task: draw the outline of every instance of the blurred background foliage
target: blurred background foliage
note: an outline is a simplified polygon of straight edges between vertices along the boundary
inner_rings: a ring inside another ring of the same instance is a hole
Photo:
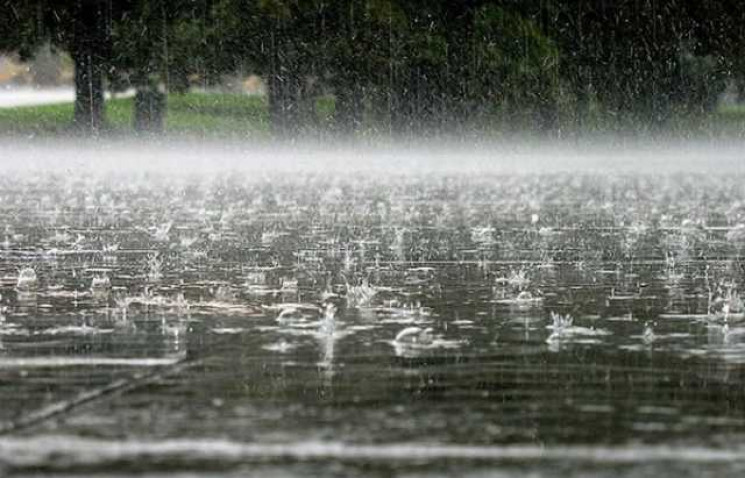
[[[249,92],[261,96],[268,130],[277,137],[294,137],[320,130],[339,135],[427,135],[526,130],[551,136],[571,131],[659,129],[691,124],[714,111],[725,92],[737,103],[745,90],[745,13],[738,0],[615,0],[459,0],[0,0],[0,51],[8,55],[0,66],[0,81],[69,82],[75,86],[74,122],[83,129],[96,131],[107,125],[104,91],[135,91],[133,119],[136,130],[161,132],[166,116],[167,98],[193,91]],[[18,72],[20,60],[30,61],[28,70]]]

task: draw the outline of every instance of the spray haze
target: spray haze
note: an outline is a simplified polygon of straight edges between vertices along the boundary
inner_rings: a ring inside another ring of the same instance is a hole
[[[712,174],[742,173],[744,165],[743,144],[739,141],[695,140],[627,140],[550,141],[450,142],[430,139],[425,141],[400,143],[358,144],[343,141],[333,145],[310,142],[281,143],[232,141],[207,141],[187,138],[178,140],[141,141],[137,140],[47,140],[30,141],[15,139],[6,140],[0,147],[0,162],[5,171],[20,171],[119,172],[127,173],[154,172],[173,174],[223,172],[232,170],[259,173],[350,175],[377,173],[404,174],[459,173],[464,174],[499,173],[626,172],[651,173],[704,172]]]

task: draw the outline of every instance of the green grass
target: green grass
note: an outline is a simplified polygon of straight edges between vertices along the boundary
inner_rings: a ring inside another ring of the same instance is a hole
[[[23,134],[28,135],[40,133],[59,133],[63,131],[72,120],[73,108],[72,104],[56,104],[41,106],[8,108],[0,109],[0,131],[13,134]]]
[[[724,136],[745,137],[745,105],[727,105],[721,107],[711,118],[709,128],[713,131],[717,132]]]
[[[242,137],[267,136],[269,129],[269,125],[266,101],[262,98],[236,94],[187,93],[182,95],[173,95],[169,96],[165,127],[167,134],[180,135],[226,137]],[[73,105],[68,103],[39,106],[0,109],[0,134],[31,136],[55,136],[72,132]],[[120,98],[106,101],[106,126],[104,133],[116,136],[132,134],[133,98]]]
[[[269,121],[266,100],[259,97],[236,94],[215,94],[190,93],[182,95],[173,95],[169,97],[167,114],[165,127],[167,132],[177,134],[227,137],[262,136],[267,135],[269,131]]]
[[[270,125],[266,99],[261,97],[224,93],[189,93],[169,96],[165,125],[166,135],[212,138],[269,138]],[[0,109],[0,135],[54,137],[76,133],[72,126],[73,104],[55,104],[51,105]],[[680,118],[669,125],[670,132],[690,136],[707,136],[745,138],[745,106],[723,106],[713,114],[695,118]],[[128,136],[134,133],[132,128],[133,98],[119,98],[107,101],[106,106],[107,125],[102,134],[112,136]],[[321,97],[316,101],[315,108],[316,113],[315,124],[308,127],[324,129],[329,126],[334,113],[334,101],[332,97]],[[603,132],[603,126],[599,119],[592,131]],[[490,131],[498,132],[501,126],[495,125]]]

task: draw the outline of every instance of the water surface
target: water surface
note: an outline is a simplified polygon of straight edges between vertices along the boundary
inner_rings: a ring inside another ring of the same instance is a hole
[[[245,476],[453,475],[496,476],[530,472],[538,476],[739,475],[743,470],[745,324],[739,292],[745,231],[745,177],[735,174],[672,173],[552,174],[489,173],[373,174],[192,174],[50,171],[37,174],[18,172],[0,177],[0,306],[0,468],[17,475],[40,472],[94,474],[103,472],[176,474],[198,470]]]

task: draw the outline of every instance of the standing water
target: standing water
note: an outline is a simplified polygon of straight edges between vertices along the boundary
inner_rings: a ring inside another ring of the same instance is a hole
[[[150,172],[88,173],[18,171],[0,177],[0,219],[4,232],[0,261],[0,470],[19,475],[41,471],[72,474],[213,472],[238,476],[343,476],[500,475],[670,476],[739,475],[745,470],[745,309],[742,298],[745,215],[745,177],[733,174],[432,172],[426,174],[202,173],[176,175]]]

